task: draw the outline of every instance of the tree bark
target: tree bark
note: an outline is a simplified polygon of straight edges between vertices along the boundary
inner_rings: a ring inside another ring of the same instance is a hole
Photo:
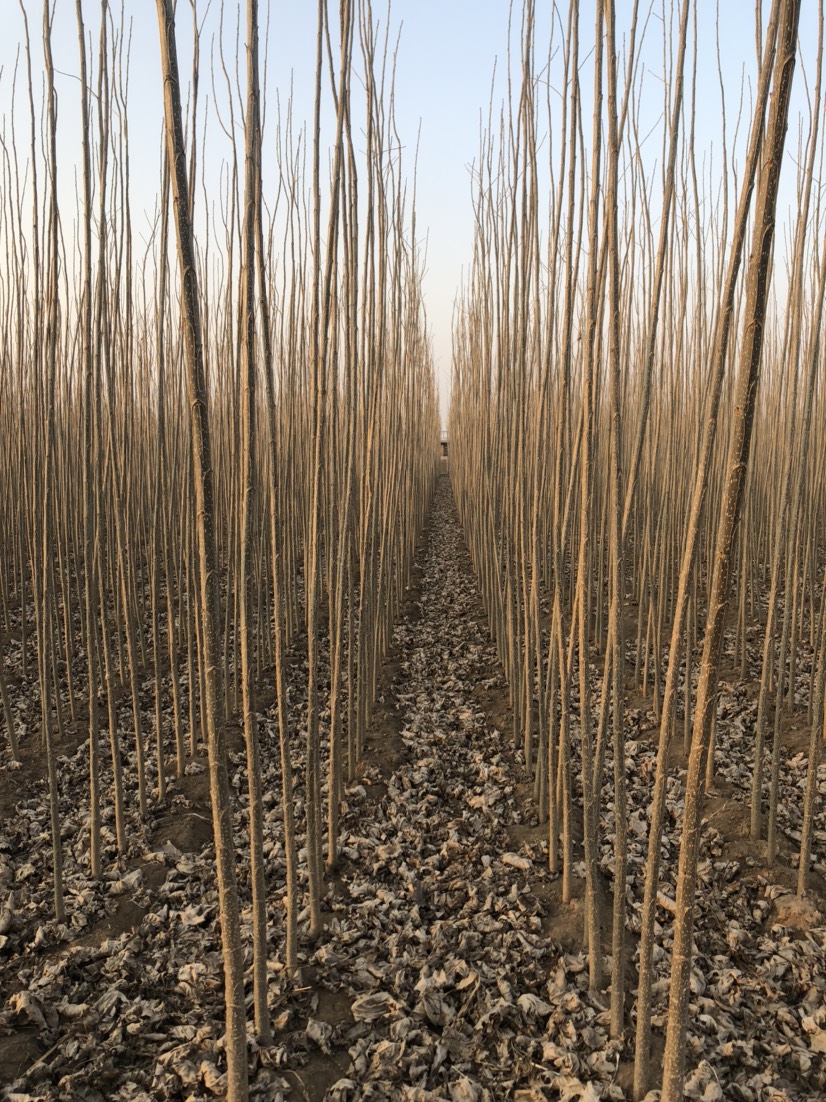
[[[662,1102],[680,1102],[683,1096],[690,974],[692,959],[693,916],[705,766],[715,705],[732,557],[749,459],[762,349],[766,305],[771,278],[776,205],[795,64],[800,0],[782,0],[773,82],[773,95],[764,143],[764,157],[757,193],[752,254],[747,278],[744,340],[734,400],[735,411],[729,447],[728,474],[718,523],[713,574],[687,778],[683,830],[678,873],[675,930],[666,1045],[664,1057]]]
[[[203,655],[206,696],[206,730],[225,980],[227,1079],[227,1100],[241,1102],[248,1097],[248,1080],[242,948],[232,820],[232,811],[224,731],[219,719],[218,651],[216,633],[217,589],[212,460],[199,302],[184,145],[174,17],[172,0],[157,0],[157,5],[164,84],[165,125],[172,184],[185,321],[187,384],[191,422],[191,445],[194,468]]]

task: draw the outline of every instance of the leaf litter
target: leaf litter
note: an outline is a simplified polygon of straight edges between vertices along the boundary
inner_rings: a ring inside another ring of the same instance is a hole
[[[376,724],[357,783],[346,790],[341,821],[341,866],[330,884],[323,941],[302,949],[304,985],[291,985],[283,970],[284,853],[274,709],[261,711],[270,928],[269,994],[276,1041],[265,1049],[249,1034],[252,1098],[464,1102],[624,1099],[629,1096],[630,1039],[610,1040],[607,995],[589,996],[585,952],[564,947],[547,933],[555,906],[543,834],[519,792],[521,757],[493,713],[507,691],[489,638],[447,482],[439,480],[428,541],[420,555],[417,607],[394,627],[392,681],[381,690],[398,730]],[[174,783],[167,808],[154,808],[146,825],[130,812],[130,850],[116,861],[111,810],[104,810],[105,876],[96,884],[87,875],[88,801],[82,786],[89,753],[83,744],[60,761],[68,920],[61,925],[44,919],[50,912],[50,846],[43,781],[22,797],[0,843],[0,1036],[35,1030],[42,1056],[2,1089],[5,1102],[29,1099],[198,1100],[220,1098],[224,1089],[222,961],[211,843],[186,853],[160,830],[172,815],[209,811]],[[701,857],[688,1044],[687,1098],[773,1102],[826,1096],[826,934],[821,907],[796,897],[751,855],[732,857],[728,842],[709,820]],[[647,714],[629,708],[627,758],[629,789],[629,931],[638,932],[654,753]],[[656,944],[655,1033],[663,1031],[673,935],[673,907],[684,772],[671,777]],[[748,736],[753,704],[738,687],[724,686],[718,708],[718,777],[744,796],[750,775]],[[794,839],[806,761],[786,754],[781,779],[781,827]],[[611,789],[606,780],[601,821],[601,870],[609,887],[613,876]],[[244,837],[246,798],[242,749],[232,748],[231,769],[236,795],[236,837]],[[304,667],[300,653],[290,667],[293,725],[300,730]],[[240,843],[239,870],[245,937],[251,926],[245,850]],[[313,1086],[317,1059],[332,1060],[341,1073],[325,1088]],[[295,804],[303,807],[303,743],[294,738]],[[815,870],[824,866],[826,825],[821,807],[816,827]],[[135,908],[125,930],[112,922],[126,902]],[[135,765],[124,714],[123,760]],[[148,731],[154,705],[151,692],[142,703]],[[197,782],[204,766],[192,760],[186,781]]]

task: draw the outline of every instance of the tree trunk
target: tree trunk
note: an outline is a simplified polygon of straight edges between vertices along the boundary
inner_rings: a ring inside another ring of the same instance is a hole
[[[248,1082],[243,965],[231,802],[224,731],[219,719],[218,650],[216,634],[217,591],[212,462],[198,290],[184,146],[174,18],[171,0],[157,0],[163,74],[166,136],[170,161],[185,323],[187,382],[191,421],[191,445],[194,468],[203,655],[206,695],[206,730],[225,980],[227,1079],[227,1100],[241,1102],[248,1097]]]
[[[795,63],[800,0],[782,0],[773,82],[773,97],[769,114],[756,205],[752,254],[747,277],[744,339],[734,402],[735,411],[729,449],[728,475],[718,524],[713,574],[687,778],[683,830],[678,873],[675,930],[666,1045],[664,1057],[662,1102],[680,1102],[683,1096],[690,974],[692,958],[693,915],[705,764],[715,704],[732,556],[748,464],[761,359],[766,304],[771,278],[776,204]]]

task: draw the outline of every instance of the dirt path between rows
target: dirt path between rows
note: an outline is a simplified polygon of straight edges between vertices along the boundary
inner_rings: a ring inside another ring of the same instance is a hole
[[[340,999],[322,998],[310,1030],[330,1052],[313,1056],[299,1079],[306,1098],[386,1098],[476,1099],[510,1097],[516,1089],[540,1089],[533,1065],[543,1055],[541,1035],[554,1020],[602,1030],[593,1037],[607,1044],[602,1007],[585,999],[579,902],[561,912],[556,886],[547,873],[547,844],[525,795],[524,775],[510,746],[512,723],[506,684],[488,629],[447,477],[440,479],[404,615],[396,627],[367,748],[356,814],[350,813],[340,880],[330,905],[330,937],[319,955],[337,958]],[[603,1072],[614,1074],[619,1059],[603,1060]],[[318,969],[315,981],[330,984],[330,971]],[[549,935],[561,933],[568,946]]]

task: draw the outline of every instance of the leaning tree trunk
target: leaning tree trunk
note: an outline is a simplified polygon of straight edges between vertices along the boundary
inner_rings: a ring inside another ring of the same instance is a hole
[[[678,874],[675,929],[666,1045],[664,1057],[662,1102],[679,1102],[683,1095],[690,976],[692,956],[693,914],[696,885],[704,771],[715,705],[732,558],[748,465],[760,366],[767,298],[770,284],[777,195],[795,64],[800,0],[783,0],[773,78],[774,97],[769,114],[755,216],[754,245],[747,278],[743,349],[734,399],[734,416],[729,451],[728,474],[717,531],[713,575],[687,777],[683,831]]]
[[[172,180],[181,280],[181,296],[185,318],[187,382],[191,421],[191,445],[194,469],[203,656],[206,696],[206,729],[225,980],[227,1079],[227,1100],[239,1102],[248,1096],[248,1083],[243,964],[231,802],[224,731],[219,719],[218,651],[216,634],[217,590],[213,474],[199,301],[184,144],[174,18],[172,0],[157,0],[164,85],[165,126]]]
[[[667,672],[663,697],[656,771],[649,829],[640,943],[639,983],[637,997],[637,1031],[635,1043],[634,1098],[639,1102],[649,1090],[651,1023],[654,974],[653,954],[662,834],[665,820],[669,754],[674,728],[683,626],[691,593],[691,582],[698,550],[703,509],[709,486],[712,454],[733,314],[733,306],[758,162],[776,40],[779,0],[777,0],[766,33],[766,40],[746,163],[722,299],[719,305],[712,372],[707,400],[705,421],[693,492],[673,620]],[[689,665],[691,652],[690,639],[687,644],[686,709],[690,703]]]

